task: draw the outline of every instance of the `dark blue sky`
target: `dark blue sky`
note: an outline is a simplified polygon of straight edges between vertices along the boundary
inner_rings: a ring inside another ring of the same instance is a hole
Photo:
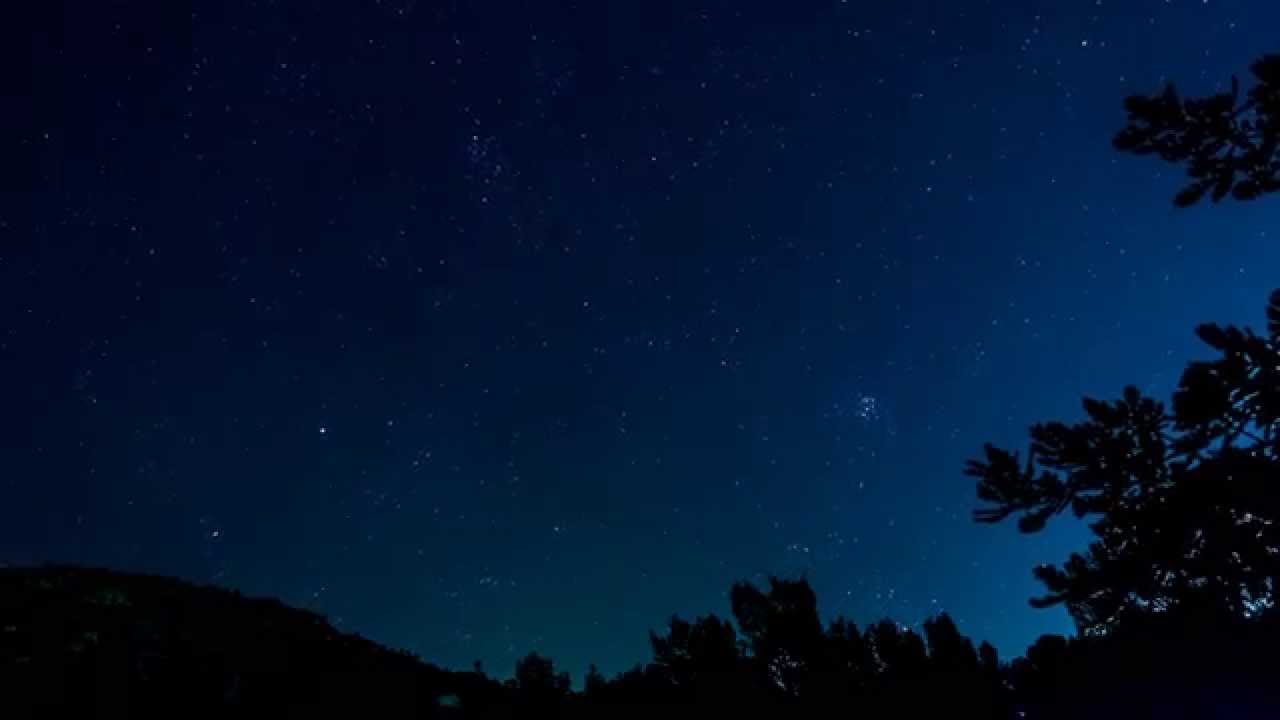
[[[68,561],[160,572],[267,594],[323,612],[347,628],[454,668],[480,658],[497,675],[535,648],[579,674],[591,660],[610,673],[647,657],[646,632],[672,614],[725,613],[732,581],[806,572],[828,613],[915,623],[944,608],[969,632],[1014,655],[1039,633],[1069,630],[1065,612],[1029,609],[1034,563],[1060,561],[1084,536],[1063,526],[1033,537],[970,522],[974,486],[960,471],[986,440],[1020,447],[1032,421],[1077,417],[1080,395],[1114,396],[1127,382],[1163,395],[1198,349],[1190,330],[1200,321],[1256,322],[1280,258],[1272,202],[1175,211],[1176,171],[1111,150],[1124,96],[1175,79],[1190,93],[1214,90],[1274,45],[1280,8],[1237,0],[543,3],[369,2],[48,3],[32,37],[30,83],[9,96],[0,238],[0,562]]]

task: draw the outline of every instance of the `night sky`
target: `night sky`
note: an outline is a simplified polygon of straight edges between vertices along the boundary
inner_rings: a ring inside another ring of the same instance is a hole
[[[805,573],[827,614],[915,623],[944,609],[969,633],[1016,655],[1039,633],[1071,630],[1064,611],[1030,609],[1033,564],[1060,561],[1086,537],[1067,524],[1033,536],[971,522],[974,485],[961,471],[985,440],[1020,448],[1032,421],[1078,418],[1081,395],[1115,396],[1128,382],[1163,396],[1198,349],[1191,327],[1205,320],[1257,323],[1280,257],[1273,202],[1174,210],[1179,170],[1111,150],[1124,96],[1176,80],[1189,94],[1215,90],[1275,44],[1280,8],[1262,0],[717,1],[556,2],[364,0],[358,2],[36,3],[28,72],[4,92],[0,268],[0,563],[73,562],[176,575],[316,609],[341,626],[445,666],[509,673],[516,657],[537,649],[577,675],[593,660],[610,673],[648,658],[646,632],[673,614],[725,613],[732,581]]]

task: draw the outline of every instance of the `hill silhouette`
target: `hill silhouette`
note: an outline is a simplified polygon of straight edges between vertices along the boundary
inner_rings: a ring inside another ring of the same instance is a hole
[[[249,598],[225,589],[198,586],[168,578],[95,569],[54,566],[34,569],[0,569],[0,679],[4,700],[0,713],[7,717],[214,717],[225,711],[280,711],[325,718],[378,709],[412,713],[441,706],[442,698],[466,685],[465,679],[359,637],[337,631],[322,616],[269,599]]]
[[[514,677],[503,683],[476,672],[448,671],[334,628],[322,616],[274,601],[166,578],[85,568],[53,567],[0,570],[0,705],[5,717],[344,717],[465,718],[552,717],[719,717],[771,711],[793,717],[861,716],[871,717],[1078,718],[1268,718],[1280,711],[1280,690],[1275,685],[1280,624],[1272,612],[1249,618],[1222,615],[1207,607],[1133,618],[1117,632],[1095,637],[1042,636],[1023,656],[1003,664],[990,644],[975,647],[945,614],[927,620],[919,633],[884,619],[861,629],[841,617],[822,625],[813,593],[806,581],[773,579],[765,589],[738,583],[731,594],[734,622],[710,616],[690,621],[674,618],[664,633],[651,633],[654,658],[608,680],[592,669],[576,693],[550,659],[532,653],[516,663]]]

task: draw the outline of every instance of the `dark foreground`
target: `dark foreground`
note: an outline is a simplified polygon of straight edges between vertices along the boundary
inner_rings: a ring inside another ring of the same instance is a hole
[[[818,623],[812,593],[804,582],[776,581],[765,591],[740,584],[732,593],[736,626],[711,616],[687,623],[676,619],[663,635],[653,635],[654,659],[610,680],[592,672],[575,692],[549,661],[532,654],[517,665],[515,677],[502,683],[477,672],[447,671],[333,628],[323,617],[273,601],[164,578],[86,568],[0,569],[0,717],[122,717],[710,717],[774,715],[784,717],[1279,718],[1280,633],[1273,615],[1247,621],[1185,615],[1130,623],[1123,635],[1087,640],[1044,636],[1021,658],[1002,663],[988,644],[976,650],[944,615],[925,624],[923,636],[884,621],[860,630],[840,619],[824,628]]]

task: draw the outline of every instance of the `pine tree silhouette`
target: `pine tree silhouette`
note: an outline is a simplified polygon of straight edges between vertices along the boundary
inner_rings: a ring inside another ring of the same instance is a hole
[[[1034,571],[1049,593],[1031,602],[1040,608],[1065,602],[1082,633],[1105,633],[1131,613],[1168,611],[1181,603],[1207,604],[1229,615],[1244,616],[1267,607],[1273,599],[1280,567],[1280,486],[1280,455],[1280,292],[1276,292],[1268,309],[1269,334],[1262,337],[1238,328],[1202,325],[1196,334],[1219,355],[1215,360],[1192,363],[1183,374],[1170,414],[1163,405],[1129,386],[1117,402],[1083,401],[1087,420],[1073,424],[1054,422],[1032,426],[1028,458],[987,445],[982,459],[969,461],[966,473],[978,479],[977,494],[988,505],[975,511],[977,521],[995,523],[1017,514],[1022,532],[1039,532],[1052,517],[1067,511],[1087,520],[1095,538],[1085,554],[1074,554],[1060,567],[1042,565]]]
[[[1242,98],[1238,79],[1233,76],[1230,91],[1199,98],[1182,98],[1172,83],[1161,93],[1150,96],[1131,95],[1125,102],[1129,124],[1114,137],[1114,146],[1121,151],[1144,155],[1154,154],[1167,162],[1184,166],[1191,182],[1176,195],[1174,203],[1182,208],[1193,205],[1208,195],[1215,203],[1229,196],[1239,200],[1249,200],[1280,190],[1280,55],[1265,55],[1250,66],[1256,83]]]

